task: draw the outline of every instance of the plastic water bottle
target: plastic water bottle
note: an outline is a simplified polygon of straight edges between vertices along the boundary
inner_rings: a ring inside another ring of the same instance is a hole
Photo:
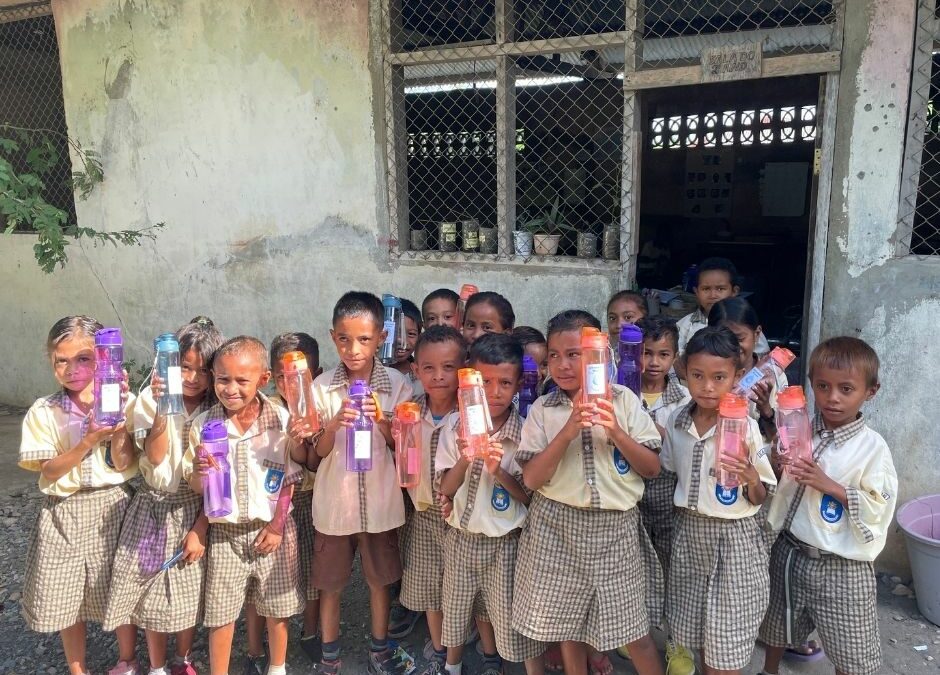
[[[728,489],[737,487],[741,484],[739,474],[724,469],[721,462],[722,455],[728,455],[744,459],[748,454],[747,438],[748,424],[748,400],[741,396],[731,393],[723,395],[720,401],[716,432],[715,474],[718,478],[718,484],[722,487]]]
[[[384,312],[384,321],[383,326],[386,333],[385,340],[381,347],[380,358],[382,364],[387,366],[394,365],[396,358],[396,350],[407,348],[407,342],[402,310],[402,304],[399,298],[390,294],[383,294],[382,301]]]
[[[208,420],[202,428],[201,441],[204,452],[213,459],[217,466],[211,466],[205,476],[203,488],[204,510],[207,516],[213,518],[219,518],[232,514],[231,469],[228,458],[229,447],[227,429],[223,420]]]
[[[471,296],[479,292],[479,288],[475,285],[471,284],[463,284],[460,289],[459,293],[458,308],[459,325],[462,329],[464,322],[466,306],[467,302]]]
[[[292,351],[284,354],[281,358],[281,368],[284,379],[284,386],[286,402],[291,416],[296,420],[304,420],[311,426],[311,430],[316,433],[321,427],[313,393],[313,378],[305,357],[304,353],[300,351]]]
[[[755,366],[745,374],[735,386],[733,393],[745,397],[754,387],[761,380],[774,378],[775,368],[784,371],[796,358],[792,351],[778,346],[771,350],[768,354],[761,358]]]
[[[158,413],[164,416],[183,414],[185,411],[182,392],[182,377],[180,363],[180,350],[178,341],[173,333],[167,333],[159,336],[155,341],[156,351],[154,370],[163,382],[166,388],[157,405]]]
[[[492,432],[492,425],[481,374],[477,370],[470,368],[466,368],[458,370],[458,406],[460,421],[458,432],[459,437],[468,444],[464,452],[466,458],[471,461],[479,457],[487,457],[489,450],[489,437]]]
[[[123,382],[123,343],[120,328],[102,328],[95,333],[95,354],[96,360],[94,382],[94,419],[98,426],[115,426],[125,418],[122,406],[121,386]]]
[[[608,339],[606,334],[593,327],[582,327],[581,334],[582,392],[582,403],[593,403],[599,399],[610,399],[610,386],[608,376],[609,362]]]
[[[620,329],[618,353],[619,353],[619,361],[617,373],[617,383],[629,389],[639,397],[641,393],[641,365],[643,334],[639,327],[633,324],[625,324]]]
[[[372,470],[372,451],[373,419],[363,414],[363,405],[366,400],[372,399],[372,392],[366,380],[354,380],[349,388],[349,397],[352,407],[358,411],[358,417],[354,420],[352,428],[346,428],[346,471],[359,472]]]
[[[519,394],[519,413],[523,418],[527,417],[528,412],[530,407],[538,397],[539,371],[538,365],[532,356],[526,354],[523,356],[522,373],[522,382]]]
[[[422,448],[420,406],[414,402],[403,402],[396,407],[395,417],[392,423],[392,429],[396,447],[396,463],[399,485],[404,488],[417,487],[421,478]]]
[[[777,453],[781,464],[788,466],[799,458],[811,460],[812,456],[812,430],[804,392],[801,386],[788,386],[777,395],[776,425],[778,433]]]

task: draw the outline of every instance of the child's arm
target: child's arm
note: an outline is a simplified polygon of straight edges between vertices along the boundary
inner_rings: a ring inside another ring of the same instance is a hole
[[[555,437],[549,442],[543,451],[536,454],[526,462],[523,471],[523,479],[525,487],[534,492],[538,490],[553,477],[570,443],[579,437],[582,429],[591,427],[590,414],[584,405],[573,405],[571,413],[565,424]],[[540,423],[534,417],[532,423]],[[530,424],[527,418],[526,427]],[[578,400],[577,395],[573,400]],[[532,410],[529,417],[532,418]]]
[[[725,469],[738,475],[743,486],[743,493],[750,503],[758,506],[763,504],[767,496],[767,491],[756,466],[749,458],[743,458],[722,453],[721,458],[721,464]]]
[[[439,492],[451,500],[464,482],[467,470],[470,464],[468,460],[461,454],[455,465],[451,468],[444,471],[441,478]]]
[[[209,524],[208,517],[201,511],[192,527],[184,538],[182,547],[184,554],[183,560],[187,562],[194,562],[199,560],[204,554],[206,546],[206,537]]]
[[[655,478],[659,473],[661,469],[658,453],[654,450],[642,445],[632,438],[620,425],[615,414],[613,401],[600,398],[597,402],[595,420],[598,425],[604,428],[609,438],[620,451],[633,469],[644,478]],[[644,421],[648,420],[649,424],[653,424],[647,415]]]
[[[294,484],[281,486],[274,515],[271,521],[262,528],[255,540],[254,545],[257,551],[262,554],[274,553],[281,543],[286,519],[289,515],[290,505],[294,489]]]
[[[116,471],[122,472],[129,468],[133,462],[136,454],[133,439],[131,435],[128,431],[125,424],[121,423],[116,429],[114,434],[111,439],[111,446],[110,450],[112,462]]]
[[[523,504],[528,505],[530,499],[529,495],[514,476],[504,469],[501,464],[504,453],[501,442],[491,441],[489,447],[489,455],[484,461],[484,465],[486,469],[502,487],[508,491],[511,497]]]
[[[94,427],[93,422],[84,437],[74,446],[67,451],[52,459],[42,461],[40,471],[43,477],[51,482],[55,482],[67,474],[81,463],[87,453],[99,444],[110,438],[115,434],[119,427],[123,434],[123,424],[111,427]]]
[[[151,427],[144,441],[143,449],[149,462],[155,467],[160,465],[164,460],[169,449],[170,435],[168,431],[168,421],[165,415],[159,413],[159,402],[164,393],[165,385],[159,376],[155,372],[151,379],[151,386],[150,390],[154,406],[154,414]],[[138,398],[137,405],[143,405],[143,398]]]

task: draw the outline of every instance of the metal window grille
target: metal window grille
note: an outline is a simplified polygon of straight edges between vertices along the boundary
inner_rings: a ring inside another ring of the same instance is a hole
[[[0,9],[0,92],[0,124],[39,131],[31,137],[48,140],[54,147],[58,160],[54,169],[43,178],[45,186],[43,196],[49,203],[66,212],[71,223],[76,222],[74,197],[70,181],[72,171],[66,135],[66,128],[58,47],[54,22],[48,2],[32,2]],[[25,147],[21,153],[11,159],[16,171],[26,171]],[[0,129],[0,134],[9,137],[16,132]]]
[[[802,142],[816,142],[816,106],[812,105],[771,107],[740,110],[728,110],[650,118],[648,128],[649,145],[653,150],[707,148],[736,146],[743,147],[758,145],[787,144]]]

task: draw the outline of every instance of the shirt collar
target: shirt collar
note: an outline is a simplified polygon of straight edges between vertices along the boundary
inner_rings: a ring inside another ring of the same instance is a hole
[[[509,416],[501,428],[492,434],[490,438],[494,441],[501,441],[508,440],[518,445],[521,439],[523,420],[513,405]]]
[[[674,427],[679,430],[688,431],[691,427],[693,423],[692,414],[695,409],[695,402],[691,401],[680,409],[676,416]]]
[[[571,400],[565,392],[559,388],[557,388],[545,395],[543,405],[546,407],[571,406]]]
[[[856,419],[851,422],[833,430],[826,429],[821,413],[817,412],[813,421],[813,429],[814,433],[823,437],[832,435],[837,446],[842,446],[863,430],[866,425],[863,416],[860,412]]]
[[[692,314],[691,319],[691,323],[695,324],[696,323],[707,324],[708,320],[707,316],[700,307],[697,307],[695,311]]]
[[[384,394],[391,394],[392,390],[391,380],[385,367],[377,361],[374,360],[369,382],[369,386],[372,391]],[[343,386],[348,387],[350,383],[348,368],[341,362],[335,370],[329,386],[332,388]]]
[[[73,406],[73,404],[65,389],[61,389],[60,391],[46,397],[45,402],[48,406],[61,408],[66,414],[71,414]]]
[[[270,429],[283,430],[281,419],[278,413],[277,406],[266,396],[262,393],[258,391],[257,395],[261,404],[261,408],[259,416],[246,433],[246,435],[258,435]],[[217,402],[209,409],[206,417],[206,421],[213,420],[222,420],[223,422],[227,420],[226,410],[221,402]]]
[[[437,424],[434,420],[434,417],[430,410],[427,394],[420,394],[412,398],[412,402],[420,404],[420,419],[428,419]],[[457,410],[456,406],[455,408],[442,416],[440,422],[443,422],[449,415]]]
[[[678,378],[667,375],[666,386],[662,394],[662,401],[663,405],[667,405],[681,401],[685,397],[685,393],[681,384],[679,383]]]

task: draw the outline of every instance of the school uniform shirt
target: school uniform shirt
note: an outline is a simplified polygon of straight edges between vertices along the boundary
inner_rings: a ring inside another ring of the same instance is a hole
[[[760,505],[754,505],[742,495],[742,487],[726,488],[719,486],[715,470],[716,460],[715,425],[700,436],[691,417],[696,405],[692,402],[675,411],[666,424],[661,459],[663,467],[676,473],[678,478],[674,499],[675,506],[688,509],[704,516],[727,519],[740,519],[754,515],[760,510]],[[769,486],[777,485],[769,457],[769,448],[765,447],[757,422],[747,417],[748,428],[746,441],[751,461],[757,469],[761,482]]]
[[[476,459],[468,466],[464,480],[454,496],[452,513],[447,521],[452,527],[472,533],[493,537],[501,537],[521,527],[527,515],[526,506],[512,497],[507,489],[503,486],[485,469],[483,459]],[[504,424],[491,435],[491,440],[501,442],[504,452],[499,466],[522,485],[522,470],[516,460],[524,422],[514,408]],[[440,474],[454,467],[461,457],[456,443],[459,415],[455,413],[451,416],[442,436],[437,455],[435,470]]]
[[[426,393],[422,384],[417,376],[413,371],[409,371],[406,376],[412,388],[412,395],[415,400],[422,396]]]
[[[844,505],[832,496],[808,486],[800,486],[785,470],[771,506],[769,522],[774,530],[789,530],[797,539],[818,548],[852,560],[873,561],[884,548],[897,500],[898,478],[890,451],[884,439],[866,425],[862,417],[835,430],[827,430],[818,414],[813,423],[813,438],[814,456],[821,470],[835,482],[845,487],[848,503]]]
[[[698,307],[695,311],[679,319],[676,324],[679,333],[678,346],[678,354],[681,355],[685,352],[688,342],[694,334],[708,325],[708,316]],[[754,353],[760,355],[769,353],[770,348],[765,336],[762,332],[758,337],[755,344]]]
[[[295,488],[295,492],[300,492],[312,490],[315,478],[315,472],[310,471],[305,467],[301,467],[303,478],[299,485]],[[289,418],[289,410],[286,401],[280,395],[276,393],[268,397],[270,401],[288,411]],[[315,452],[312,445],[307,450]],[[321,429],[324,421],[320,420]],[[288,451],[290,448],[290,442],[289,440]],[[313,438],[315,440],[316,434]]]
[[[435,479],[436,458],[439,454],[445,426],[450,418],[450,413],[444,415],[436,422],[428,406],[426,394],[422,394],[414,396],[413,401],[421,406],[420,414],[421,444],[422,452],[420,481],[416,487],[407,488],[408,493],[417,511],[425,511],[435,503],[435,496],[438,491],[439,483]]]
[[[678,408],[688,403],[691,399],[687,388],[680,384],[678,377],[667,373],[666,387],[652,403],[647,399],[647,394],[643,393],[641,400],[642,407],[658,425],[664,427],[672,413]]]
[[[539,489],[540,494],[550,499],[573,507],[627,511],[635,507],[644,492],[644,479],[632,470],[623,454],[608,438],[603,427],[595,425],[585,430],[568,446],[552,478]],[[539,398],[531,407],[523,428],[516,459],[522,466],[535,455],[542,452],[561,430],[571,415],[572,403],[565,391],[558,389]],[[612,385],[612,400],[616,419],[624,431],[639,444],[658,452],[661,447],[661,438],[651,418],[643,410],[640,402],[633,392],[619,385]]]
[[[193,470],[196,447],[201,443],[202,427],[208,420],[224,420],[228,436],[228,452],[232,497],[232,513],[219,518],[209,518],[210,522],[237,524],[260,520],[269,522],[273,519],[280,491],[283,486],[297,484],[302,480],[301,467],[290,459],[286,429],[289,416],[285,409],[275,404],[258,392],[261,408],[258,418],[244,434],[240,434],[221,403],[217,403],[194,420],[189,437],[189,446],[183,461],[183,475],[188,478]]]
[[[21,468],[31,471],[41,471],[42,461],[53,459],[69,450],[79,443],[87,432],[92,413],[86,414],[73,404],[66,391],[62,390],[54,394],[38,399],[27,412],[22,425],[22,435],[18,463]],[[138,469],[136,459],[122,472],[115,470],[111,455],[111,442],[107,441],[93,447],[79,463],[57,480],[51,481],[41,474],[38,482],[40,491],[46,495],[66,497],[81,489],[107,487],[124,483],[136,475]],[[135,399],[130,393],[124,409],[126,418],[130,415]]]
[[[339,536],[365,532],[380,533],[399,527],[405,523],[404,503],[398,481],[392,453],[380,431],[374,427],[372,435],[372,467],[370,471],[356,472],[346,470],[346,427],[341,427],[335,436],[333,450],[321,461],[316,476],[313,503],[313,521],[317,531],[328,535]],[[397,371],[385,367],[376,361],[373,366],[369,386],[378,399],[385,419],[391,419],[398,404],[412,399],[412,389],[406,377]],[[314,382],[314,395],[322,420],[329,420],[339,412],[348,393],[349,381],[348,371],[342,363],[337,367],[320,375]]]

